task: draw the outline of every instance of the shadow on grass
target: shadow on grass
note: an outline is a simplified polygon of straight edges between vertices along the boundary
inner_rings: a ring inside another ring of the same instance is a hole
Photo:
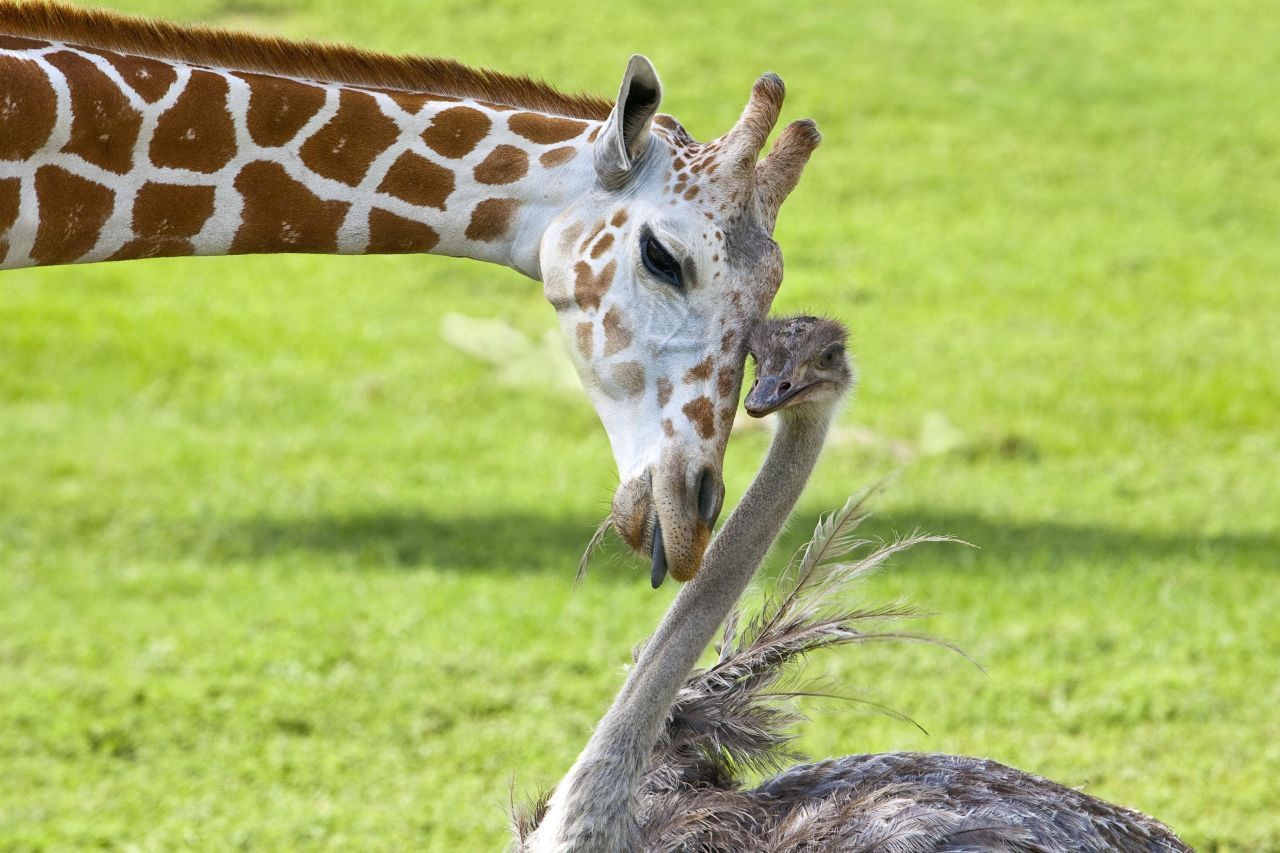
[[[287,517],[257,517],[230,521],[199,536],[197,548],[207,557],[220,560],[257,560],[297,553],[327,555],[359,567],[524,573],[551,572],[572,576],[597,519],[584,517],[550,517],[504,513],[436,517],[417,511]],[[899,565],[924,570],[946,570],[979,564],[997,569],[1044,568],[1080,561],[1122,567],[1183,558],[1224,568],[1252,567],[1280,569],[1280,531],[1216,536],[1156,533],[1112,527],[1052,523],[1012,524],[974,514],[901,508],[871,517],[860,530],[861,537],[883,541],[914,532],[954,535],[980,548],[949,550],[944,558],[936,547],[917,549],[896,559]],[[644,576],[646,567],[611,536],[612,541],[597,553],[591,564],[591,580],[630,583]],[[777,565],[806,541],[819,514],[830,508],[806,505],[796,514],[776,549],[772,564]]]
[[[925,570],[949,570],[958,564],[1015,570],[1029,564],[1038,569],[1082,562],[1128,568],[1137,565],[1183,559],[1227,569],[1246,567],[1280,570],[1280,529],[1255,533],[1212,535],[1193,533],[1171,534],[1099,525],[1076,525],[1052,522],[1011,523],[973,513],[949,513],[911,507],[875,514],[859,528],[859,537],[875,541],[887,541],[914,533],[949,535],[977,546],[977,550],[961,548],[942,558],[936,546],[913,549],[894,559],[897,564]],[[775,564],[801,547],[808,538],[819,515],[833,508],[807,504],[798,512],[776,548]]]
[[[195,547],[205,558],[223,561],[252,561],[299,553],[324,556],[362,568],[437,569],[470,572],[522,573],[539,572],[558,573],[571,580],[577,570],[578,561],[599,519],[584,517],[551,517],[505,513],[436,517],[420,511],[322,515],[293,517],[253,517],[223,522],[213,530],[198,535]],[[630,583],[642,577],[639,567],[620,543],[612,541],[598,551],[591,563],[592,576]]]

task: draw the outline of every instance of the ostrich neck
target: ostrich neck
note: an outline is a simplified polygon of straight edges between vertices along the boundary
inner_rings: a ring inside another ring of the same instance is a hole
[[[678,690],[752,578],[794,507],[820,455],[833,410],[807,406],[781,411],[779,427],[764,464],[711,546],[699,575],[682,589],[643,651],[618,695],[570,771],[557,788],[530,849],[541,851],[614,851],[627,849],[635,788]]]

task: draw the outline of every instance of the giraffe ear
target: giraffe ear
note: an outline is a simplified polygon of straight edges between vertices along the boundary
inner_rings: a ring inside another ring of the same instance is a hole
[[[603,126],[594,146],[594,160],[599,177],[605,186],[612,189],[623,185],[650,143],[650,126],[661,102],[661,85],[654,67],[646,57],[636,54],[631,57],[622,81],[617,101],[609,117]]]

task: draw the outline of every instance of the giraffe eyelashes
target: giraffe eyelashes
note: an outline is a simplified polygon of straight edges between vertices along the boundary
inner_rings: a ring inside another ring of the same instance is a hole
[[[678,289],[683,289],[683,279],[680,265],[667,249],[657,239],[647,227],[641,231],[640,241],[641,259],[646,270],[657,279]]]

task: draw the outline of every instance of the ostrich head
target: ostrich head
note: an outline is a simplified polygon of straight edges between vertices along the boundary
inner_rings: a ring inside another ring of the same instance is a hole
[[[764,319],[754,327],[748,339],[748,349],[755,362],[756,375],[745,400],[745,410],[753,417],[762,417],[780,409],[826,401],[844,395],[857,381],[856,371],[845,347],[849,331],[840,321],[809,316]]]

